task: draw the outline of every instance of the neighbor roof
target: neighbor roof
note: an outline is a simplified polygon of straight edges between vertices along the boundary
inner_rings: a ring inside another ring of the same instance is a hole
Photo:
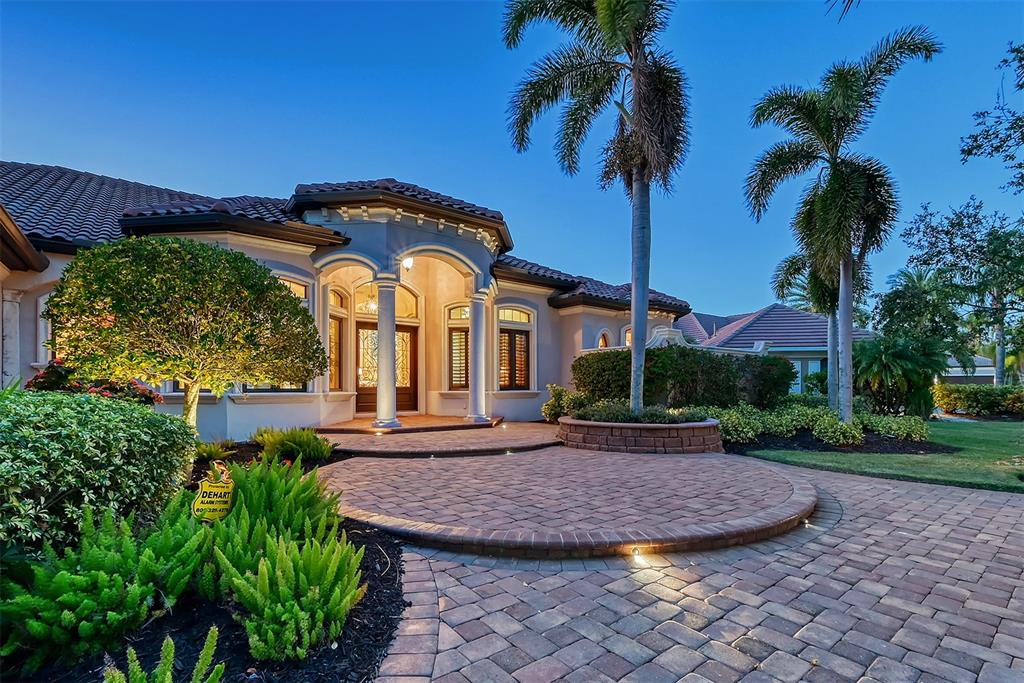
[[[739,349],[751,349],[759,342],[768,342],[771,348],[796,348],[827,349],[828,322],[825,316],[802,311],[776,303],[752,313],[736,316],[727,316],[733,320],[701,342],[704,346]],[[870,338],[873,333],[856,327],[852,333],[855,340]],[[686,332],[684,328],[677,323],[676,327]]]
[[[994,360],[983,356],[975,355],[973,357],[974,363],[977,368],[988,367],[995,368]],[[955,358],[951,356],[947,356],[947,366],[953,368],[960,368],[961,366],[960,362]]]
[[[563,290],[549,297],[549,304],[557,309],[580,304],[587,304],[623,310],[629,309],[631,302],[631,284],[612,285],[589,277],[573,275],[507,254],[501,254],[494,264],[494,274],[501,279],[524,280]],[[650,308],[683,316],[690,311],[689,304],[684,300],[650,289]]]
[[[743,314],[728,316],[721,316],[704,313],[691,312],[677,321],[675,327],[681,331],[684,335],[700,343],[705,341],[727,325],[748,315]]]

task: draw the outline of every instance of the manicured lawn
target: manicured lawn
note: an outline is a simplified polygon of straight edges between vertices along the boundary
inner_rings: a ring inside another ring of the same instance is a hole
[[[747,455],[777,462],[814,468],[889,478],[1019,492],[1024,492],[1024,422],[931,422],[930,437],[933,441],[963,449],[951,454],[910,455],[797,451],[767,449],[747,451]]]

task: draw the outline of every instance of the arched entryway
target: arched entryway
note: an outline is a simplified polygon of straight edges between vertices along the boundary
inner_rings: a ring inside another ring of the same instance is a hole
[[[355,288],[353,307],[356,333],[355,364],[356,413],[375,413],[377,408],[377,389],[380,378],[378,359],[380,337],[378,333],[378,312],[380,308],[381,287],[377,282],[369,281]],[[406,285],[399,284],[394,287],[395,342],[395,370],[394,375],[396,410],[404,412],[419,411],[419,366],[420,297]]]

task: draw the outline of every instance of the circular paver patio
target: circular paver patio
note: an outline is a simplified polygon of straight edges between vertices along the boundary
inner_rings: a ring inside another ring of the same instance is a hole
[[[792,528],[810,515],[817,501],[814,487],[746,458],[716,454],[700,455],[627,455],[553,447],[533,452],[504,456],[421,459],[355,458],[321,468],[321,475],[331,488],[342,491],[341,512],[419,543],[470,552],[538,557],[582,557],[627,553],[637,548],[645,552],[707,549],[761,540]]]

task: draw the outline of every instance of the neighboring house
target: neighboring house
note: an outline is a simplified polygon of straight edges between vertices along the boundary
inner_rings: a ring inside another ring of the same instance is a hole
[[[51,358],[49,324],[40,318],[50,291],[78,249],[132,235],[182,235],[242,251],[270,267],[312,310],[331,360],[328,373],[302,386],[237,386],[224,397],[203,396],[199,411],[205,437],[245,438],[259,425],[321,425],[374,415],[379,425],[392,425],[405,414],[463,415],[478,421],[496,415],[517,420],[539,419],[547,383],[569,383],[571,362],[582,350],[629,345],[630,288],[569,274],[510,255],[514,240],[501,213],[394,179],[297,185],[289,198],[241,197],[214,198],[53,166],[0,161],[0,196],[3,384],[30,377]],[[652,291],[649,324],[652,338],[672,337],[672,322],[691,311],[687,301]],[[377,344],[377,321],[396,324],[395,344]],[[377,367],[395,366],[395,382],[377,386]],[[162,388],[173,411],[182,399],[170,384]]]
[[[798,310],[781,304],[775,303],[752,313],[727,316],[717,316],[692,312],[678,319],[674,326],[687,337],[708,348],[739,350],[765,350],[768,354],[787,358],[799,374],[790,391],[797,393],[804,392],[804,381],[807,375],[827,368],[827,342],[828,328],[827,317]],[[855,327],[853,335],[855,341],[871,337],[872,332]]]
[[[993,360],[983,356],[974,355],[975,368],[973,373],[968,369],[963,368],[957,360],[951,357],[946,360],[948,368],[942,380],[952,384],[995,384],[995,365]]]

